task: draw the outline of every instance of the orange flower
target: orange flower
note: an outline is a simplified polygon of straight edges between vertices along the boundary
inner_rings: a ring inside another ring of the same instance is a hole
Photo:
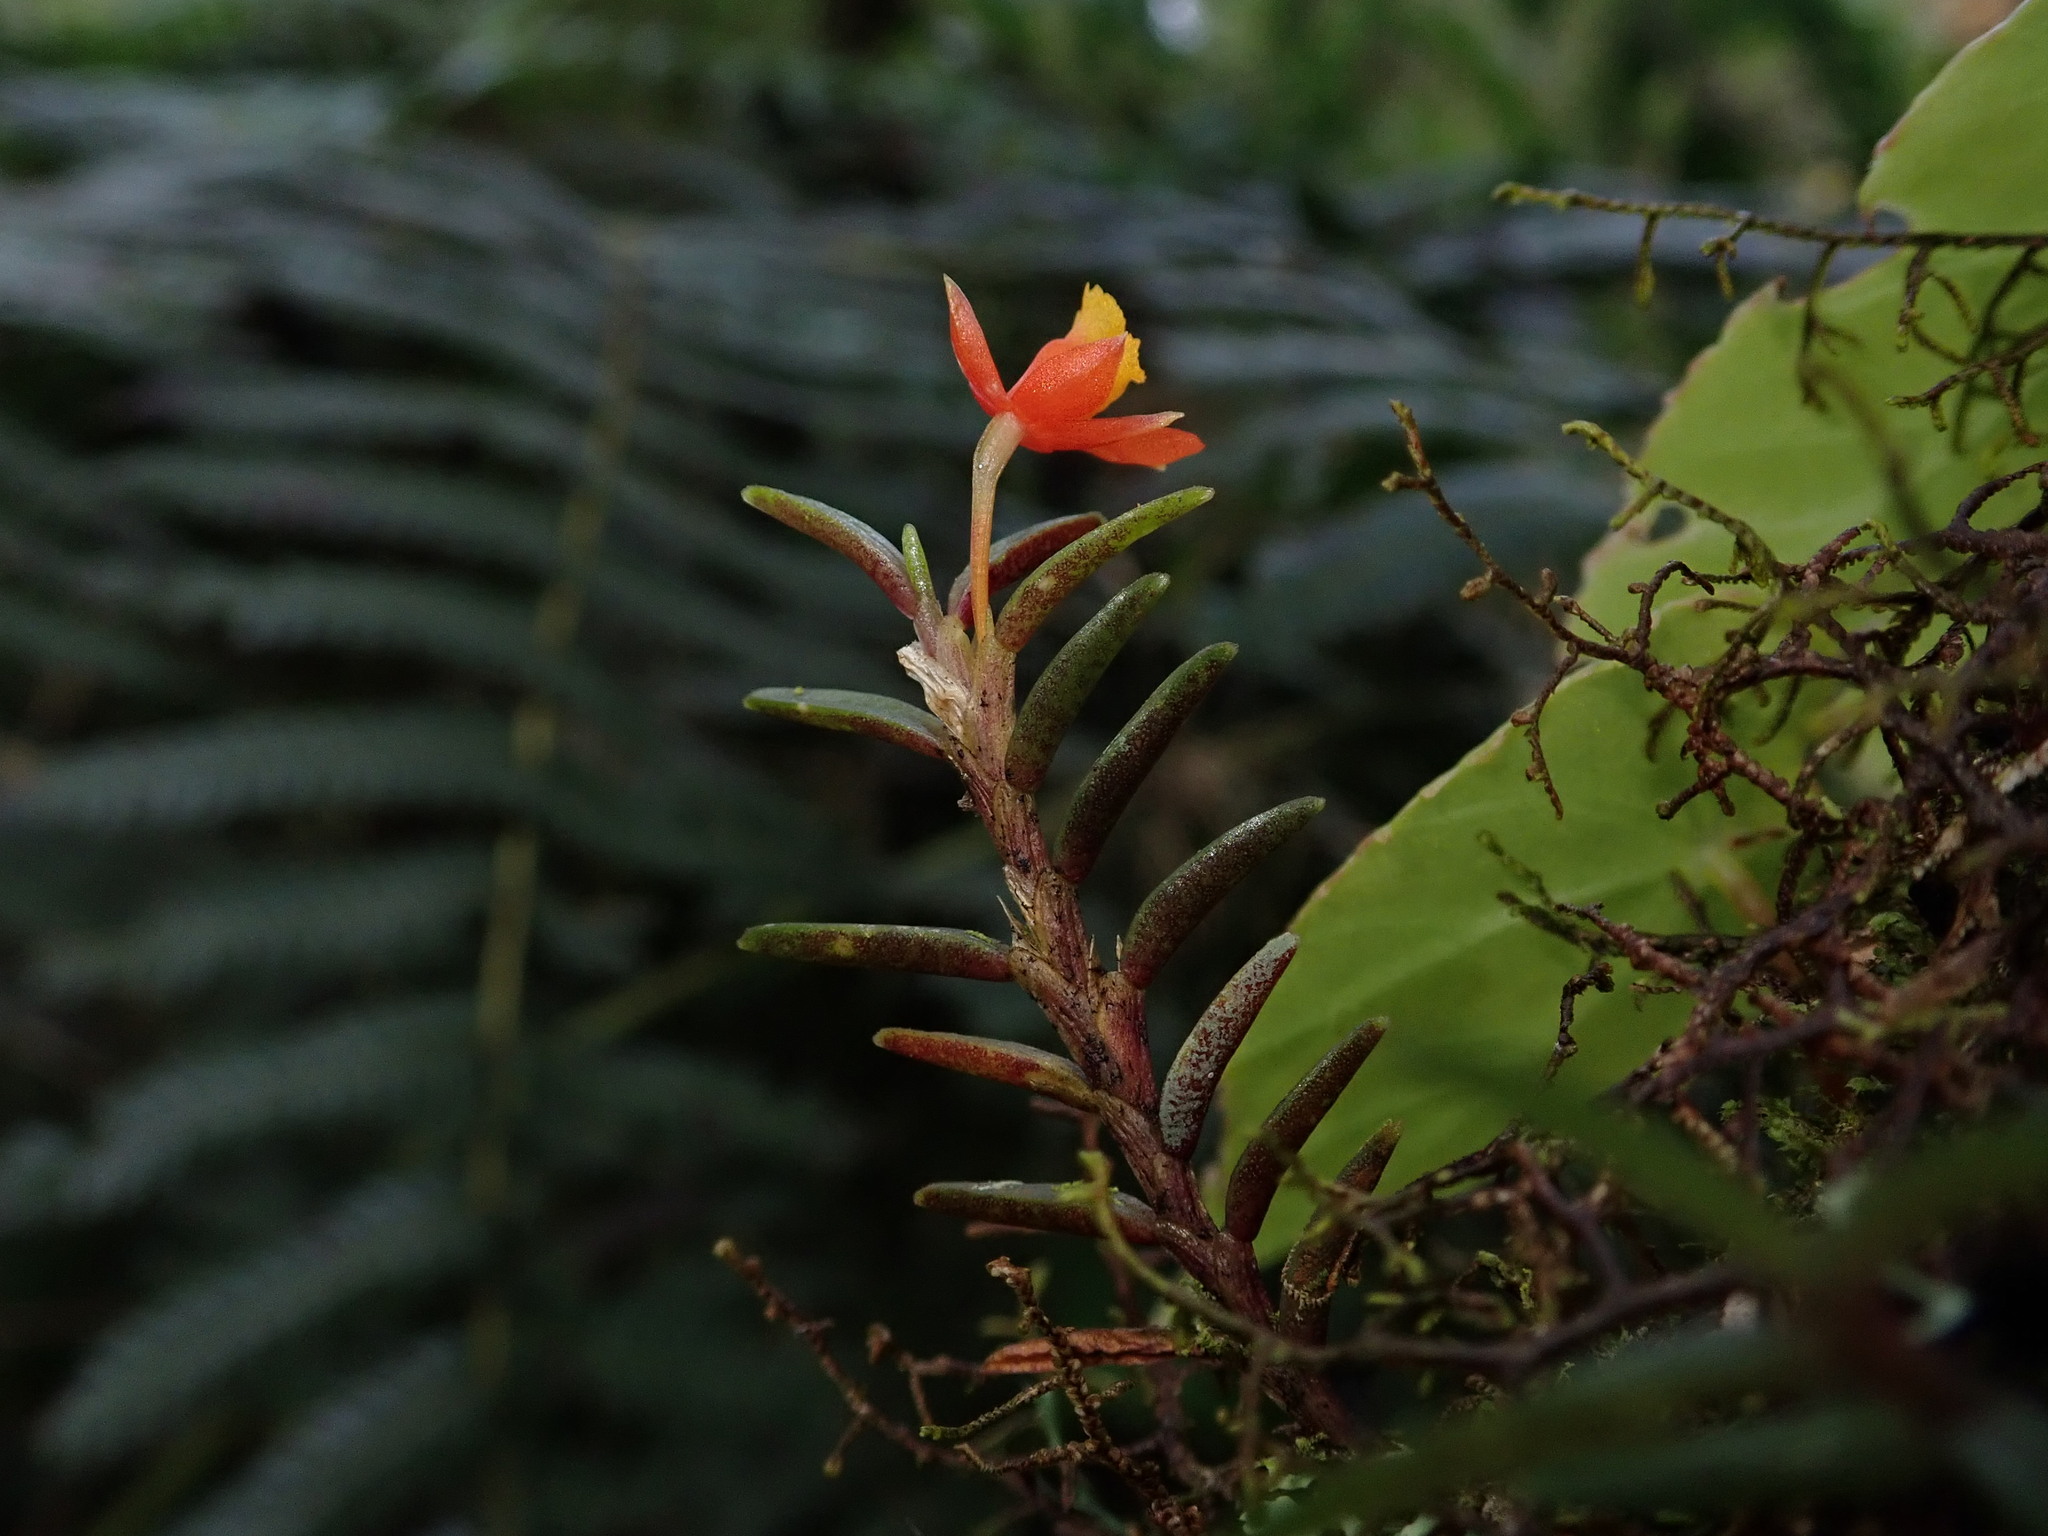
[[[1080,449],[1110,462],[1159,468],[1203,450],[1198,436],[1171,426],[1181,412],[1103,418],[1099,415],[1133,383],[1144,383],[1137,338],[1129,335],[1120,305],[1099,286],[1088,285],[1068,335],[1046,343],[1013,387],[1004,388],[979,322],[962,290],[949,278],[945,280],[953,351],[975,397],[989,415],[1013,414],[1022,425],[1021,447],[1040,452]]]
[[[971,614],[977,638],[987,635],[989,618],[988,557],[997,480],[1018,446],[1041,452],[1079,449],[1111,462],[1159,468],[1203,450],[1200,437],[1169,425],[1181,418],[1178,412],[1104,418],[1099,415],[1133,382],[1144,382],[1137,339],[1129,334],[1120,306],[1100,286],[1085,285],[1081,305],[1067,336],[1047,342],[1013,387],[1004,387],[981,328],[965,295],[949,277],[945,279],[953,351],[974,396],[991,418],[974,455],[970,548],[972,579]]]

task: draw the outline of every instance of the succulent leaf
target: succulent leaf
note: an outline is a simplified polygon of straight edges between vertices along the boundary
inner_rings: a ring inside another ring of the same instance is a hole
[[[934,1183],[919,1189],[913,1199],[919,1207],[959,1217],[1040,1231],[1092,1238],[1099,1236],[1093,1202],[1095,1187],[1085,1181],[1063,1184],[1029,1183],[1004,1181]],[[1150,1207],[1130,1195],[1112,1191],[1111,1206],[1123,1236],[1134,1245],[1158,1242],[1157,1218]]]
[[[916,600],[901,553],[876,530],[859,519],[815,500],[761,485],[745,487],[741,498],[749,505],[848,558],[876,583],[899,611],[912,618],[916,616]]]
[[[1086,579],[1116,554],[1210,500],[1214,493],[1209,487],[1188,487],[1133,509],[1069,544],[1026,578],[998,616],[996,632],[999,643],[1012,652],[1020,650],[1055,608]]]
[[[1170,578],[1161,572],[1140,577],[1113,598],[1065,644],[1041,674],[1017,714],[1005,757],[1005,776],[1014,787],[1029,793],[1042,783],[1067,729],[1124,644],[1170,585]]]
[[[828,729],[869,736],[947,761],[950,742],[939,719],[920,707],[887,696],[837,689],[810,689],[800,687],[758,689],[743,700],[749,710]]]
[[[1327,1213],[1320,1213],[1310,1221],[1289,1252],[1282,1271],[1280,1300],[1275,1322],[1276,1331],[1290,1340],[1317,1346],[1326,1340],[1332,1299],[1341,1270],[1358,1239],[1358,1230]],[[1404,1129],[1400,1120],[1386,1120],[1337,1176],[1335,1184],[1367,1195],[1375,1191]]]
[[[1323,1057],[1268,1115],[1259,1132],[1242,1152],[1231,1174],[1225,1197],[1225,1230],[1247,1243],[1257,1236],[1289,1158],[1300,1149],[1385,1034],[1384,1021],[1372,1020],[1358,1026]]]
[[[1210,1003],[1179,1049],[1162,1087],[1159,1116],[1166,1149],[1184,1161],[1193,1154],[1210,1104],[1225,1067],[1293,958],[1300,941],[1291,933],[1282,933],[1267,943],[1245,963]]]
[[[771,957],[827,964],[908,971],[990,981],[1008,981],[1011,974],[1008,946],[977,932],[948,928],[840,923],[785,922],[755,926],[744,932],[737,943],[742,950]]]
[[[952,1070],[1020,1087],[1077,1108],[1093,1111],[1100,1107],[1100,1099],[1072,1061],[1047,1051],[1013,1042],[957,1034],[894,1028],[881,1030],[875,1037],[875,1043],[890,1052]]]
[[[991,593],[1001,590],[1033,572],[1054,554],[1103,525],[1104,519],[1099,513],[1084,513],[1049,520],[1030,526],[993,543],[989,551]],[[961,571],[952,584],[947,597],[947,612],[964,620],[971,584],[972,568]]]
[[[1077,884],[1091,871],[1118,819],[1177,733],[1237,654],[1237,646],[1226,642],[1208,647],[1185,662],[1163,681],[1092,764],[1075,795],[1058,843],[1054,864],[1066,879]]]
[[[1259,814],[1219,837],[1185,861],[1149,894],[1132,920],[1119,947],[1121,971],[1135,987],[1145,988],[1192,930],[1257,862],[1301,828],[1325,806],[1320,797],[1303,797]]]
[[[901,548],[906,576],[911,592],[920,612],[927,611],[935,618],[938,612],[936,589],[928,557],[922,545],[921,539],[914,525],[906,523],[903,529]]]

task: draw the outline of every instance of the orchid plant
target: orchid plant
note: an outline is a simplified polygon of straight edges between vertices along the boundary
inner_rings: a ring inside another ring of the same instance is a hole
[[[749,929],[740,946],[759,955],[1004,982],[1022,987],[1053,1025],[1066,1055],[984,1037],[891,1028],[876,1036],[882,1048],[922,1062],[1014,1085],[1089,1117],[1116,1146],[1136,1192],[1110,1192],[1096,1184],[938,1183],[917,1191],[920,1206],[1014,1229],[1107,1238],[1134,1256],[1147,1250],[1167,1253],[1209,1306],[1310,1349],[1324,1341],[1331,1298],[1357,1232],[1315,1222],[1294,1246],[1275,1297],[1252,1249],[1284,1171],[1382,1036],[1377,1022],[1359,1023],[1284,1098],[1230,1173],[1218,1217],[1207,1201],[1194,1162],[1220,1076],[1294,956],[1296,938],[1283,932],[1246,961],[1199,1018],[1161,1081],[1154,1071],[1145,992],[1199,922],[1255,865],[1323,808],[1317,798],[1296,799],[1248,819],[1187,859],[1142,902],[1105,964],[1077,896],[1131,797],[1236,654],[1229,643],[1204,648],[1164,679],[1084,774],[1056,837],[1047,835],[1037,798],[1063,736],[1106,669],[1170,583],[1160,572],[1130,581],[1064,644],[1018,703],[1017,656],[1055,610],[1116,555],[1210,500],[1208,488],[1180,489],[1107,521],[1093,514],[1052,519],[996,542],[992,536],[998,479],[1016,451],[1084,451],[1111,462],[1162,468],[1203,449],[1174,412],[1105,417],[1102,412],[1145,376],[1121,308],[1101,287],[1087,286],[1070,332],[1046,343],[1014,385],[1005,387],[968,298],[948,279],[951,344],[970,389],[990,418],[973,457],[969,563],[942,599],[916,528],[905,526],[899,548],[863,522],[816,501],[756,485],[744,493],[749,504],[855,561],[913,624],[916,638],[897,653],[926,704],[828,689],[772,688],[748,696],[751,710],[884,740],[949,762],[1002,860],[1012,932],[1006,939],[958,929],[842,923],[776,923]],[[1349,1441],[1344,1410],[1326,1381],[1300,1364],[1277,1363],[1259,1379],[1306,1437]],[[1171,1357],[1178,1345],[1160,1329],[1095,1330],[1095,1346],[1121,1360]],[[1365,1144],[1336,1183],[1370,1193],[1391,1155],[1400,1128],[1391,1122]],[[993,596],[1014,587],[999,612]]]

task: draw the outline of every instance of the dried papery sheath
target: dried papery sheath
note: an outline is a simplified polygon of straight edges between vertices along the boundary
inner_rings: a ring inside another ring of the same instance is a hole
[[[1188,1353],[1168,1330],[1148,1327],[1121,1327],[1113,1328],[1065,1328],[1061,1330],[1062,1353],[1086,1366],[1135,1366],[1165,1362]],[[1030,1338],[1002,1346],[985,1357],[978,1369],[989,1375],[1045,1375],[1061,1368],[1050,1341],[1044,1338]]]
[[[1036,682],[1017,714],[1005,757],[1005,776],[1011,785],[1028,793],[1040,787],[1062,739],[1085,701],[1141,621],[1171,584],[1165,573],[1155,573],[1139,578],[1112,599],[1061,648]]]
[[[1327,1336],[1330,1307],[1343,1266],[1358,1239],[1357,1230],[1329,1212],[1317,1213],[1291,1248],[1282,1270],[1280,1302],[1275,1319],[1275,1330],[1296,1343],[1322,1344]],[[1402,1133],[1402,1121],[1388,1120],[1373,1135],[1333,1181],[1339,1187],[1370,1195],[1377,1187]]]
[[[748,695],[743,703],[750,710],[827,729],[865,735],[943,760],[948,758],[949,740],[939,719],[924,709],[886,696],[834,689],[797,688],[759,689]]]
[[[743,951],[780,958],[828,964],[907,971],[989,981],[1009,981],[1012,976],[1008,946],[977,932],[946,928],[845,923],[774,923],[750,928],[738,940]]]
[[[1207,502],[1215,494],[1209,487],[1190,487],[1132,509],[1061,550],[1023,581],[997,618],[997,641],[1007,650],[1019,651],[1062,601],[1106,562],[1141,539]]]
[[[1155,690],[1092,765],[1075,794],[1055,855],[1055,866],[1068,881],[1079,884],[1092,869],[1111,831],[1134,795],[1179,730],[1237,654],[1238,647],[1227,642],[1208,647],[1181,665]]]
[[[913,1198],[919,1207],[955,1216],[1033,1230],[1092,1238],[1100,1236],[1093,1203],[1094,1186],[1083,1182],[1056,1184],[995,1181],[936,1183],[922,1187]],[[1155,1213],[1140,1200],[1122,1193],[1112,1193],[1111,1206],[1123,1237],[1133,1244],[1153,1244],[1159,1239]]]
[[[1145,988],[1192,930],[1257,863],[1320,812],[1326,802],[1317,797],[1304,797],[1252,817],[1194,854],[1153,890],[1133,917],[1120,946],[1120,970],[1135,987]]]
[[[857,518],[822,503],[757,484],[744,489],[741,496],[747,504],[840,553],[860,567],[904,614],[915,619],[917,606],[901,553],[873,528]]]
[[[1008,586],[1030,574],[1048,558],[1104,524],[1104,518],[1095,512],[1048,520],[1026,528],[993,543],[990,549],[990,584],[992,593]],[[947,611],[963,620],[971,589],[971,570],[963,570],[952,583],[947,600]]]
[[[1240,1156],[1230,1178],[1225,1199],[1225,1230],[1248,1243],[1257,1236],[1287,1163],[1323,1119],[1386,1031],[1382,1021],[1367,1021],[1334,1047],[1275,1107]]]
[[[1297,951],[1298,938],[1284,932],[1268,942],[1237,971],[1204,1012],[1179,1049],[1163,1084],[1158,1113],[1165,1146],[1172,1155],[1185,1160],[1193,1154],[1221,1075]]]
[[[1100,1098],[1088,1085],[1078,1068],[1065,1057],[1022,1044],[973,1036],[892,1028],[876,1034],[874,1043],[893,1053],[959,1072],[1020,1087],[1074,1107],[1092,1111],[1100,1106]]]

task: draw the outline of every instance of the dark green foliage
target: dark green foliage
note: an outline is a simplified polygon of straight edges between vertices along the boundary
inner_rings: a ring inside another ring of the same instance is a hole
[[[1021,650],[1060,604],[1103,565],[1141,539],[1205,504],[1215,494],[1209,487],[1191,487],[1137,507],[1080,538],[1035,570],[997,615],[996,638],[1010,651]]]
[[[1159,1112],[1167,1149],[1184,1158],[1193,1154],[1219,1081],[1234,1052],[1256,1020],[1267,997],[1284,974],[1299,944],[1294,935],[1285,932],[1272,938],[1242,966],[1200,1016],[1183,1041],[1162,1084]]]
[[[1326,802],[1317,797],[1304,797],[1250,818],[1189,857],[1148,895],[1132,918],[1119,947],[1119,968],[1134,986],[1145,987],[1199,923],[1264,858],[1321,812]]]
[[[1039,788],[1067,731],[1108,668],[1141,621],[1168,588],[1169,577],[1154,572],[1133,582],[1076,631],[1037,678],[1020,708],[1005,758],[1005,775],[1016,788],[1029,791]]]
[[[1022,1044],[955,1034],[887,1028],[876,1035],[875,1043],[883,1049],[928,1064],[1025,1089],[1079,1109],[1092,1111],[1100,1101],[1077,1066],[1065,1057]]]
[[[1008,946],[979,933],[956,929],[839,923],[786,923],[753,926],[738,941],[743,950],[773,957],[828,964],[900,970],[984,980],[1007,981],[1011,975]]]
[[[920,1208],[963,1219],[986,1221],[1043,1232],[1091,1238],[1099,1235],[1091,1200],[1091,1186],[1084,1184],[1051,1185],[1004,1181],[974,1183],[941,1183],[926,1185],[915,1193],[914,1200]],[[1132,1197],[1118,1193],[1112,1196],[1112,1208],[1127,1242],[1143,1244],[1158,1240],[1156,1215]]]
[[[1055,852],[1055,864],[1065,878],[1078,884],[1091,872],[1105,842],[1133,796],[1170,745],[1176,733],[1215,685],[1239,649],[1234,644],[1223,642],[1206,648],[1181,664],[1159,685],[1090,767],[1075,792]]]
[[[1257,1236],[1290,1158],[1297,1153],[1386,1033],[1384,1021],[1368,1021],[1337,1043],[1272,1110],[1232,1168],[1224,1200],[1225,1229],[1246,1242]],[[1392,1141],[1384,1129],[1357,1154],[1347,1170],[1355,1178],[1369,1174],[1375,1179],[1392,1151]]]
[[[990,550],[990,579],[992,595],[1036,570],[1049,557],[1102,525],[1101,514],[1089,513],[1043,521],[992,543]],[[970,590],[971,570],[963,569],[950,586],[946,608],[956,616],[964,616]]]
[[[1326,1213],[1317,1213],[1291,1246],[1283,1265],[1274,1329],[1281,1337],[1308,1345],[1322,1344],[1327,1338],[1330,1312],[1347,1263],[1358,1242],[1357,1231]],[[1401,1122],[1389,1121],[1360,1147],[1333,1182],[1337,1189],[1362,1195],[1374,1194],[1403,1132]]]
[[[746,708],[778,718],[793,720],[827,729],[865,735],[941,759],[946,755],[945,743],[936,719],[927,710],[884,696],[834,689],[758,689],[744,699]]]

